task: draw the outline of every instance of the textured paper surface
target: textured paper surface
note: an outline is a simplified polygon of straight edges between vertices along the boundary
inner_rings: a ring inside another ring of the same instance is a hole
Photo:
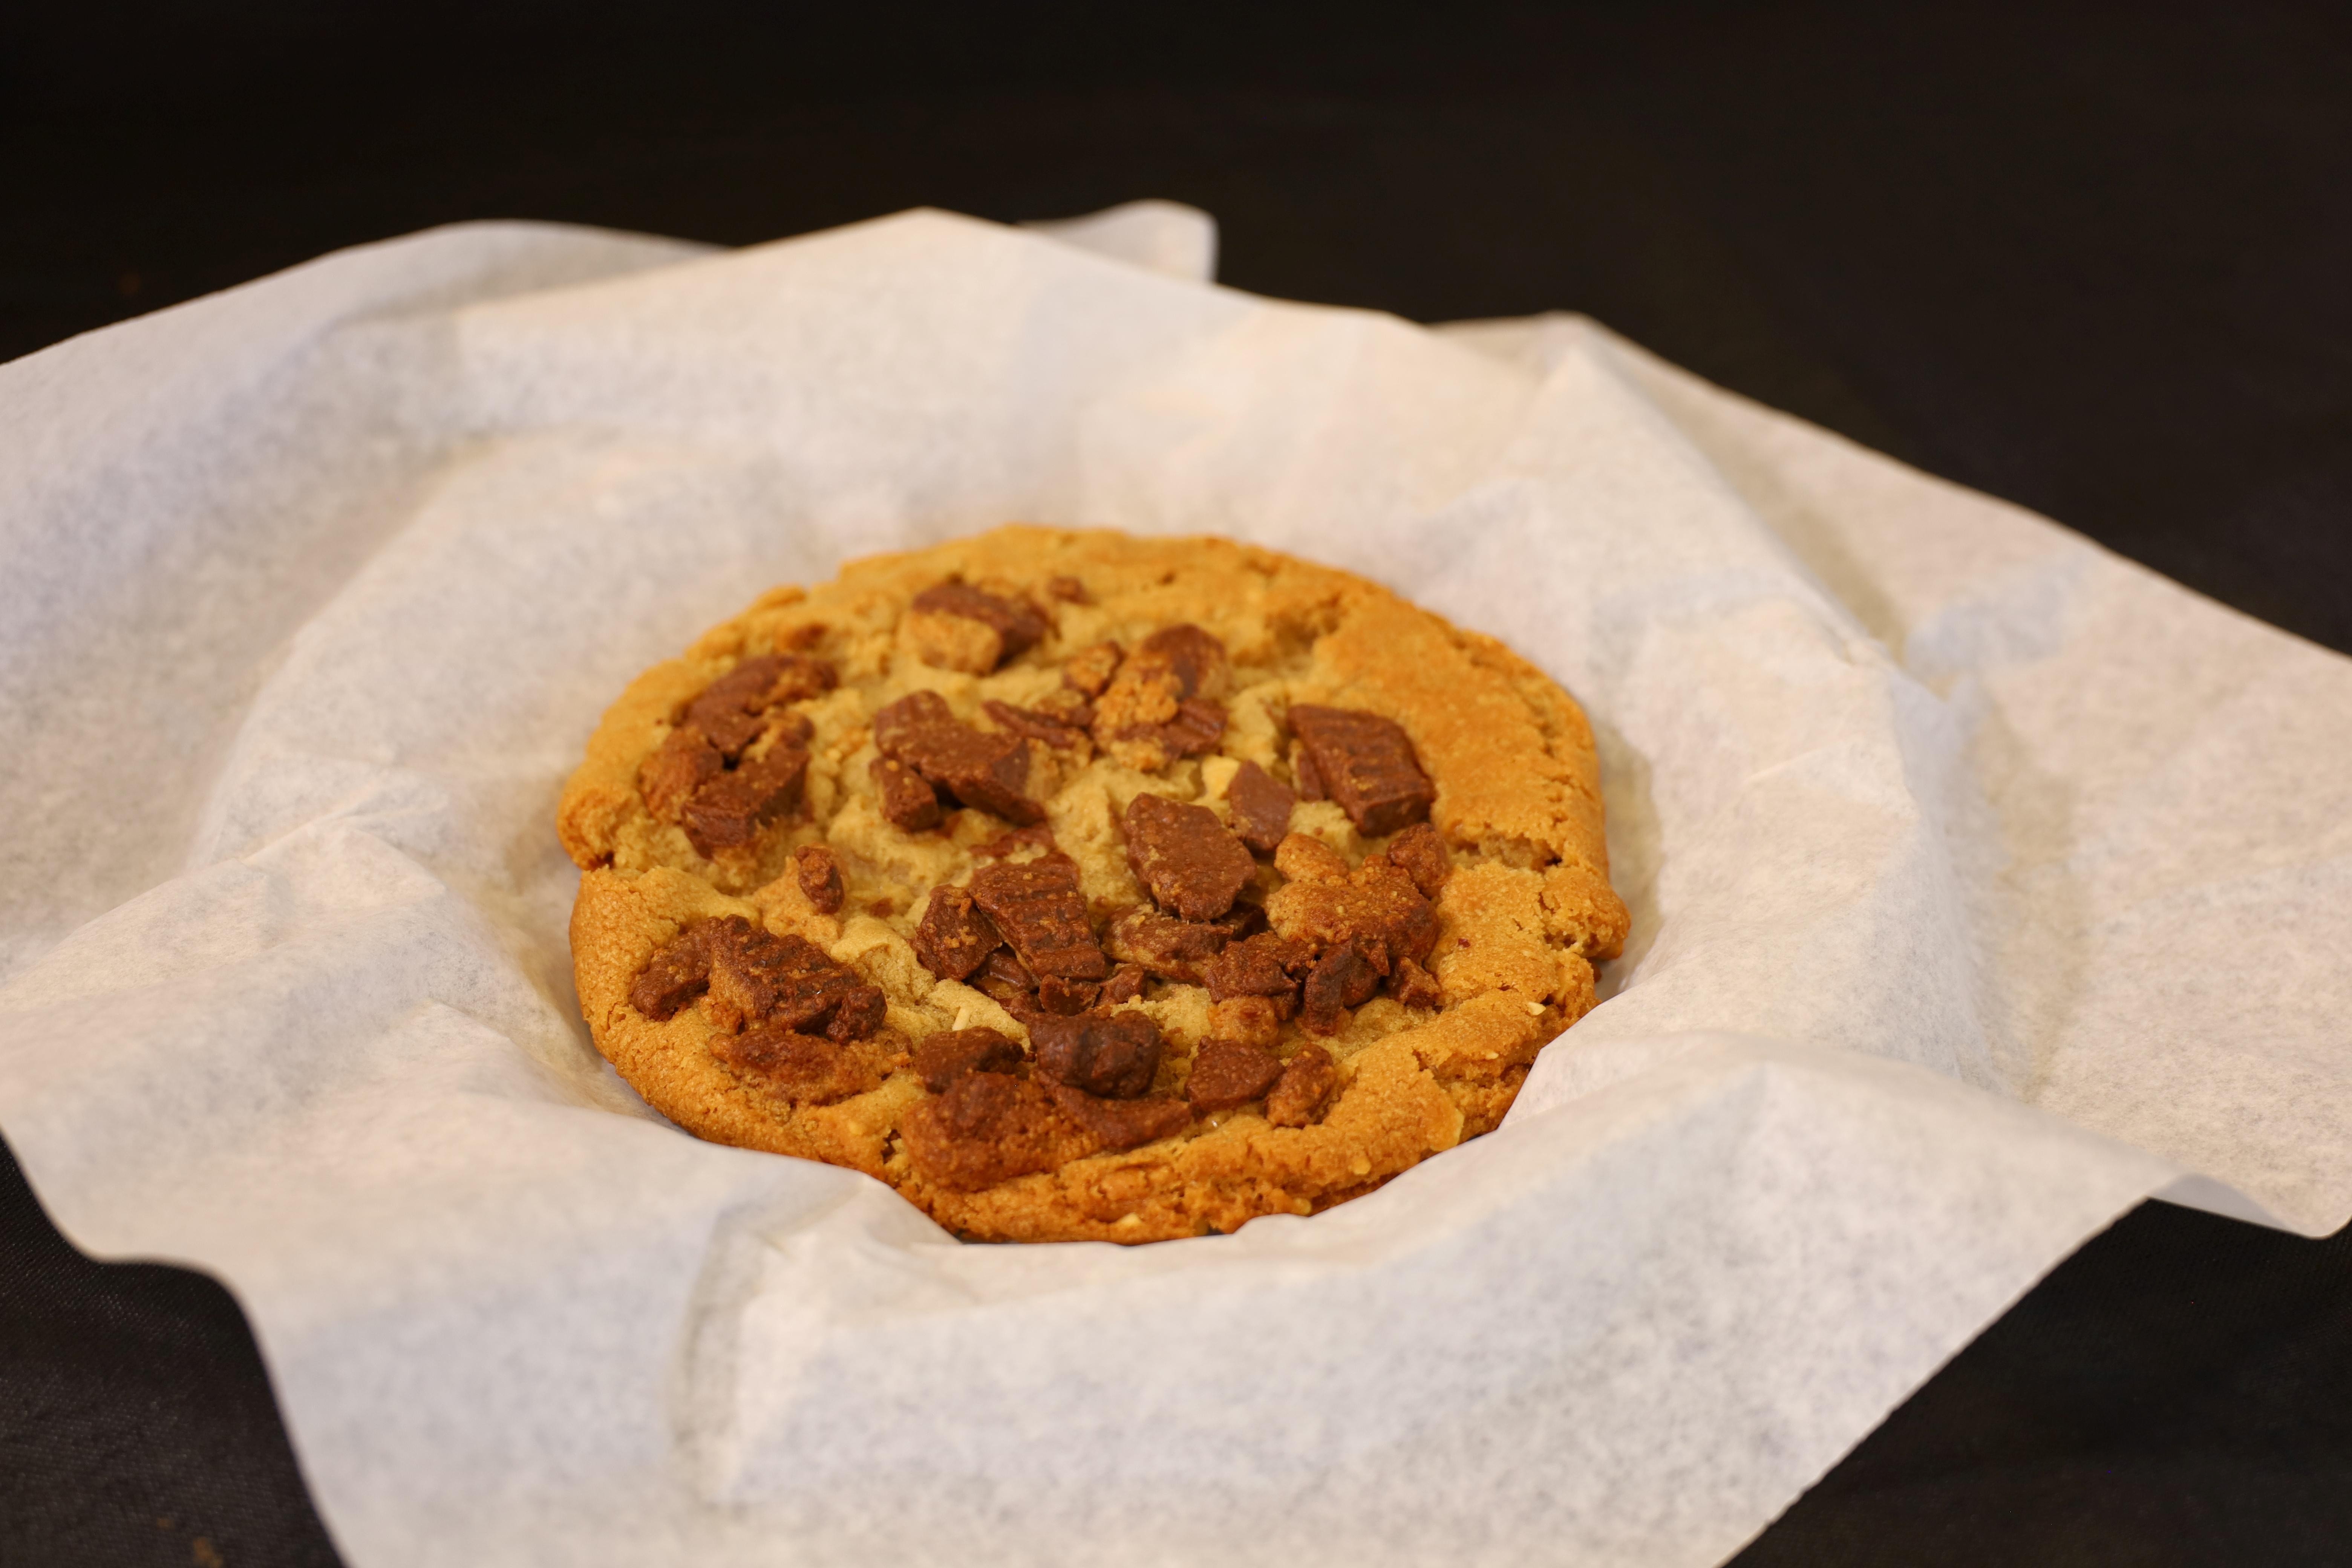
[[[226,1279],[249,1310],[327,1523],[352,1563],[1714,1563],[1735,1551],[2052,1264],[2152,1191],[2315,1235],[2352,1215],[2352,1064],[2345,1048],[2352,665],[2208,604],[2062,531],[1715,391],[1572,317],[1429,330],[1204,287],[1213,231],[1164,204],[1034,234],[922,213],[737,253],[545,226],[469,226],[353,252],[0,366],[0,721],[6,731],[0,1123],[58,1222],[91,1251],[189,1260]],[[562,932],[575,879],[551,830],[553,799],[599,712],[630,678],[773,583],[825,578],[845,557],[1018,519],[1240,535],[1363,572],[1534,657],[1585,702],[1601,739],[1616,879],[1636,920],[1601,1008],[1546,1052],[1506,1127],[1328,1215],[1152,1247],[964,1247],[864,1177],[689,1140],[647,1110],[598,1060],[576,1016]]]

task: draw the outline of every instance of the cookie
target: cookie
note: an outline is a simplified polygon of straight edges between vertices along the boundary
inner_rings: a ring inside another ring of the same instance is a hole
[[[578,992],[597,1047],[657,1110],[705,1139],[845,1165],[888,1183],[948,1228],[971,1239],[1144,1241],[1235,1229],[1262,1214],[1315,1214],[1497,1124],[1540,1048],[1593,1005],[1593,963],[1620,952],[1628,916],[1608,882],[1594,747],[1577,704],[1527,661],[1358,577],[1235,542],[1011,527],[924,551],[855,562],[830,585],[779,588],[634,682],[604,716],[558,807],[561,838],[583,872],[571,927]]]

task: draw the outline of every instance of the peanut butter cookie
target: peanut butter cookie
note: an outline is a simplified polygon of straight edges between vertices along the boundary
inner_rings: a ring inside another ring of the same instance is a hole
[[[1502,1119],[1538,1050],[1593,1005],[1593,963],[1620,952],[1628,917],[1608,882],[1594,752],[1583,713],[1554,683],[1516,655],[1351,575],[1231,542],[1011,527],[921,552],[858,561],[822,588],[779,588],[634,682],[605,715],[558,808],[562,840],[584,872],[571,926],[578,990],[597,1047],[656,1109],[702,1138],[849,1166],[888,1183],[949,1228],[973,1239],[1139,1241],[1234,1230],[1261,1214],[1310,1214],[1359,1194]]]

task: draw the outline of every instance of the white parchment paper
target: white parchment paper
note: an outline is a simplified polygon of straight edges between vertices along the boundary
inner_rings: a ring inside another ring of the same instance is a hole
[[[0,366],[0,1124],[58,1223],[94,1253],[187,1260],[227,1280],[250,1313],[324,1518],[352,1563],[1712,1563],[1733,1552],[2043,1271],[2151,1192],[2315,1235],[2351,1215],[2352,665],[2183,592],[2061,530],[1718,392],[1573,317],[1422,330],[1379,315],[1270,302],[1206,285],[1213,229],[1164,203],[1029,233],[923,212],[736,253],[541,225],[466,226],[354,251]],[[865,1177],[692,1141],[648,1112],[593,1053],[570,990],[563,925],[576,879],[550,826],[555,795],[602,708],[631,676],[772,583],[827,577],[844,558],[1019,519],[1240,535],[1364,572],[1531,655],[1585,702],[1602,742],[1615,874],[1636,923],[1596,1012],[1547,1051],[1506,1126],[1329,1215],[1156,1247],[962,1247]]]

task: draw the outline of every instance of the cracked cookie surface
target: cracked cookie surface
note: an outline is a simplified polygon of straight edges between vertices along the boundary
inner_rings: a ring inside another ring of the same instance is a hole
[[[1593,964],[1621,951],[1627,914],[1608,883],[1594,748],[1582,712],[1557,685],[1508,650],[1352,575],[1228,541],[1010,527],[923,551],[862,560],[820,588],[779,588],[635,680],[604,716],[558,806],[562,840],[583,873],[571,927],[578,992],[597,1047],[655,1108],[702,1138],[848,1166],[887,1182],[952,1231],[978,1239],[1143,1241],[1234,1229],[1259,1215],[1316,1213],[1498,1123],[1538,1049],[1592,1005]]]

